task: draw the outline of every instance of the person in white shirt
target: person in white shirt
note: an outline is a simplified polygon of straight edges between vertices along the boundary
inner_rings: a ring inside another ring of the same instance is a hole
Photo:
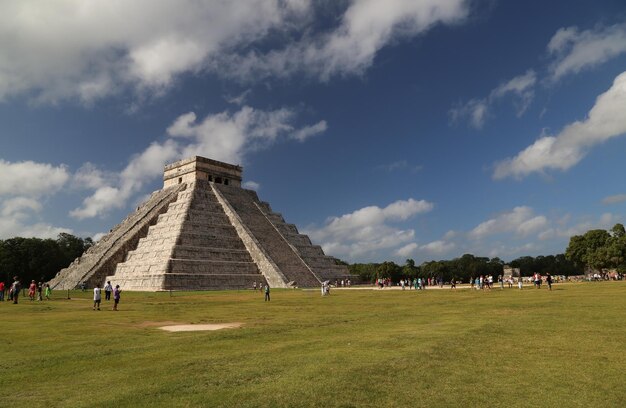
[[[95,287],[94,290],[94,301],[93,310],[100,310],[101,296],[101,290],[99,287]]]
[[[113,288],[109,280],[107,282],[104,288],[105,294],[105,300],[109,301],[111,296],[111,292],[113,291]]]

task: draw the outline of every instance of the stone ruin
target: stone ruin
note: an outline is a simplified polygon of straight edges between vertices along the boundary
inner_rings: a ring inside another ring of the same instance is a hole
[[[312,244],[308,236],[300,234],[295,225],[286,223],[281,214],[274,212],[268,203],[260,201],[255,191],[241,188],[242,167],[197,156],[165,166],[163,189],[155,192],[139,207],[67,268],[60,271],[49,283],[54,289],[73,289],[85,283],[88,287],[102,286],[108,280],[126,290],[148,291],[185,290],[241,289],[267,283],[272,287],[318,287],[323,281],[349,278],[347,266],[336,264],[335,259],[325,255],[321,247]]]

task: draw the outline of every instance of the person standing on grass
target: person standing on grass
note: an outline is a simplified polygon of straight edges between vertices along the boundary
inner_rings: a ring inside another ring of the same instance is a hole
[[[112,310],[117,311],[118,309],[118,305],[120,300],[121,290],[119,287],[119,285],[116,285],[113,291],[114,305]]]
[[[546,277],[546,282],[550,291],[552,290],[552,278],[549,272],[548,274],[547,272]]]
[[[255,280],[253,283],[253,289],[256,293],[257,288],[257,284]]]
[[[95,311],[97,307],[98,312],[100,310],[101,296],[101,290],[99,287],[95,287],[94,290],[94,301],[93,310]]]
[[[42,295],[43,289],[43,282],[38,282],[37,287],[37,299],[38,301],[42,301],[43,299]]]
[[[50,300],[51,290],[50,285],[48,284],[46,284],[45,293],[46,300]]]
[[[523,287],[523,280],[521,276],[520,276],[518,280],[518,286],[521,291]]]
[[[104,288],[105,294],[105,300],[110,301],[111,295],[112,290],[113,292],[113,288],[109,280],[107,282]]]
[[[270,288],[267,282],[264,288],[265,297],[265,301],[270,301]]]
[[[3,281],[0,281],[0,301],[4,301],[5,289],[5,285]]]
[[[28,294],[31,301],[34,301],[35,298],[36,286],[35,280],[32,280],[30,285],[29,286]]]
[[[14,281],[11,287],[11,292],[12,296],[13,304],[18,304],[19,293],[21,289],[21,284],[18,278],[18,276],[14,276]]]

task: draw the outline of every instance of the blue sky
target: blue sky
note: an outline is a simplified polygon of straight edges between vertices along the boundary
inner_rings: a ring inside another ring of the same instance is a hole
[[[351,262],[449,259],[467,253],[504,259],[564,252],[571,235],[624,222],[626,203],[626,4],[620,0],[574,1],[407,0],[315,1],[301,0],[197,1],[112,1],[106,2],[9,0],[0,3],[0,239],[15,236],[54,237],[62,231],[98,238],[130,213],[150,192],[160,188],[163,164],[195,154],[242,165],[246,183],[329,254]]]

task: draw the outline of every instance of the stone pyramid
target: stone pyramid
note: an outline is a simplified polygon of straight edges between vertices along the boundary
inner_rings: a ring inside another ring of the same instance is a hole
[[[161,290],[193,290],[250,288],[254,284],[268,283],[272,287],[315,287],[325,280],[345,279],[349,276],[347,268],[336,263],[334,258],[325,256],[321,247],[312,244],[306,235],[299,234],[295,225],[286,223],[281,215],[272,211],[268,203],[260,201],[256,192],[241,188],[241,167],[196,156],[165,166],[164,188],[152,194],[148,200],[65,270],[60,271],[50,284],[58,289],[72,289],[84,283],[91,287],[102,284],[108,280],[126,290],[156,291]]]

